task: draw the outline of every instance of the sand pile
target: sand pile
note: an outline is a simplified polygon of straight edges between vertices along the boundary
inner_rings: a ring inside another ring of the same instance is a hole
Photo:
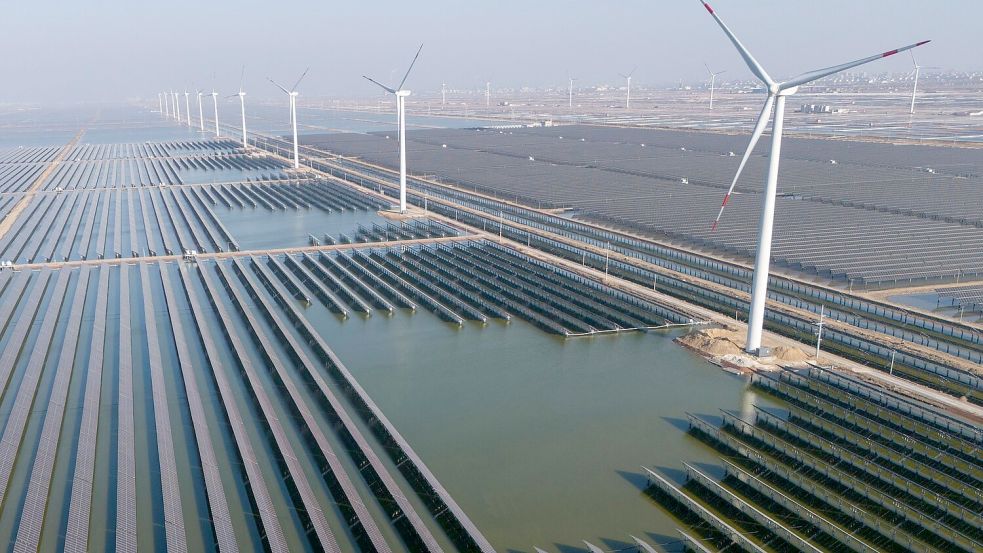
[[[675,339],[678,343],[701,354],[722,367],[733,369],[748,369],[765,370],[774,369],[781,365],[794,365],[806,362],[811,359],[810,355],[801,349],[792,346],[780,345],[772,348],[770,357],[758,359],[743,352],[744,336],[742,332],[724,328],[709,328],[694,331]]]
[[[713,357],[728,355],[741,355],[743,351],[738,333],[726,329],[716,328],[696,330],[676,339],[680,344],[697,351],[705,355]]]
[[[771,349],[772,356],[781,361],[789,363],[802,362],[809,360],[811,356],[800,349],[786,346],[777,346]]]

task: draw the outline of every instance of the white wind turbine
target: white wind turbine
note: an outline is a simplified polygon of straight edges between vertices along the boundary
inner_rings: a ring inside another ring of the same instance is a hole
[[[442,83],[441,93],[442,95],[442,102],[441,104],[442,106],[446,104],[446,83]]]
[[[486,89],[485,94],[486,104],[486,108],[491,106],[490,105],[490,81],[486,81]]]
[[[229,97],[238,96],[240,100],[241,114],[242,142],[244,150],[248,148],[245,108],[244,99],[246,95],[243,89],[244,73],[244,65],[241,72],[239,91],[235,94]]]
[[[307,67],[290,91],[268,77],[269,81],[279,88],[288,95],[289,103],[290,123],[292,127],[293,139],[294,166],[295,170],[300,168],[299,159],[299,149],[297,127],[296,104],[296,99],[298,95],[296,89],[309,70]]]
[[[173,104],[175,109],[174,114],[176,121],[180,123],[181,118],[180,111],[179,92],[172,92],[172,96],[174,104]]]
[[[168,96],[169,96],[167,92],[162,92],[161,95],[163,99],[163,103],[164,107],[163,112],[165,118],[170,118],[170,102]]]
[[[202,99],[203,94],[201,90],[196,90],[198,102],[199,114],[200,131],[203,132],[205,131],[203,114]]]
[[[568,96],[568,106],[571,110],[572,108],[573,86],[574,82],[576,79],[572,77],[568,77],[569,81]]]
[[[912,58],[912,62],[914,67],[914,81],[911,99],[910,108],[910,114],[914,114],[917,87],[919,75],[921,67],[918,65],[913,53],[914,52],[910,52]]]
[[[402,89],[405,83],[422,50],[423,44],[421,44],[409,67],[402,80],[396,88],[392,88],[382,84],[375,80],[363,75],[364,78],[375,84],[396,97],[398,128],[398,134],[400,166],[399,213],[405,213],[406,209],[406,162],[405,129],[405,98],[411,94],[410,90]]]
[[[219,117],[218,113],[217,104],[218,93],[213,89],[211,94],[213,101],[213,106],[215,126],[215,136],[220,137]]]
[[[159,113],[163,116],[164,112],[163,99],[162,93],[158,93],[159,105]]]
[[[713,102],[715,86],[715,80],[717,76],[727,71],[726,70],[715,72],[711,71],[708,65],[704,64],[710,77],[710,88],[709,109],[712,110],[713,108]]]
[[[627,90],[626,97],[626,110],[630,108],[630,90],[631,81],[633,74],[637,69],[637,67],[627,74],[619,74],[622,78],[626,79],[627,83],[626,92]]]
[[[768,95],[754,128],[749,143],[740,163],[736,174],[724,198],[718,215],[711,228],[715,229],[745,165],[774,110],[768,173],[762,197],[762,211],[752,285],[752,294],[745,351],[756,355],[760,349],[767,292],[779,163],[781,146],[784,109],[787,96],[794,94],[800,86],[839,72],[911,49],[930,41],[923,41],[868,57],[838,65],[807,72],[782,82],[775,82],[719,17],[707,2],[699,0],[737,49],[753,74],[766,85]]]
[[[185,100],[185,110],[187,122],[187,126],[190,128],[192,124],[191,121],[191,114],[189,104],[189,93],[187,90],[184,92]]]

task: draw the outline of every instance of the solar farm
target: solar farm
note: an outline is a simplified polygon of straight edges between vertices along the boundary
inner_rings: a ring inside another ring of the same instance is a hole
[[[192,12],[102,2],[66,10],[26,2],[13,8],[0,96],[0,549],[10,552],[325,553],[983,553],[983,73],[979,66],[981,4],[900,7],[891,3],[759,3],[693,1],[631,4],[388,5],[386,13],[359,3],[270,6],[211,3]],[[260,34],[281,48],[258,48],[247,38]]]
[[[426,343],[450,350],[449,363],[464,363],[485,334],[529,341],[530,348],[587,351],[606,346],[581,340],[633,335],[674,348],[680,372],[707,364],[670,341],[685,329],[746,314],[749,271],[737,262],[746,252],[714,243],[715,235],[694,233],[712,215],[725,187],[737,138],[723,135],[597,127],[543,129],[414,131],[408,144],[413,163],[409,218],[392,217],[399,181],[390,170],[394,143],[385,134],[306,135],[301,171],[291,167],[287,142],[257,133],[247,148],[231,139],[188,136],[140,142],[87,141],[81,132],[64,145],[11,148],[0,151],[0,260],[0,380],[5,462],[0,465],[0,531],[14,548],[72,550],[163,548],[182,550],[486,551],[530,547],[542,534],[532,528],[518,535],[494,525],[499,514],[468,486],[476,477],[449,469],[435,450],[451,457],[456,442],[414,445],[434,423],[410,424],[413,441],[400,432],[406,409],[394,421],[360,382],[363,354],[345,342],[360,340],[374,350],[387,328],[425,329]],[[972,409],[983,403],[979,333],[971,326],[848,295],[817,284],[774,276],[767,327],[787,339],[804,341],[822,304],[827,321],[824,348]],[[761,433],[801,422],[765,412],[756,419],[692,419],[693,431],[727,456],[728,476],[691,466],[688,480],[642,471],[634,507],[620,508],[625,491],[602,477],[582,492],[596,498],[612,495],[613,517],[597,527],[614,542],[671,550],[684,540],[724,547],[757,527],[734,525],[731,511],[716,511],[719,500],[767,511],[756,494],[736,499],[716,487],[744,479],[762,490],[794,491],[719,445],[741,424],[762,425]],[[983,170],[969,150],[912,148],[893,157],[885,144],[865,144],[873,153],[829,142],[789,140],[789,172],[799,180],[782,186],[783,203],[977,232],[978,215],[965,206],[915,214],[882,205],[859,208],[811,198],[809,190],[847,190],[843,167],[874,182],[882,171],[897,183],[975,182]],[[912,543],[964,548],[980,538],[952,519],[926,537],[914,525],[937,512],[925,509],[909,514],[908,537],[875,527],[858,538],[875,546]],[[739,234],[741,216],[753,220],[760,184],[742,184],[731,211],[717,234]],[[684,434],[664,466],[695,458],[710,464],[714,455]],[[466,413],[454,415],[477,449],[496,434]],[[681,222],[686,204],[702,214],[690,236],[663,231],[663,220]],[[953,497],[952,517],[975,510],[966,489],[933,488]],[[679,521],[662,513],[660,506],[703,501],[714,515],[697,508]],[[679,526],[687,537],[665,541],[656,533],[639,535],[653,516],[662,530]],[[535,490],[513,503],[516,513],[542,512]],[[824,545],[848,538],[821,524],[824,533],[802,537]],[[527,404],[550,400],[549,395],[515,382],[504,394],[537,393]],[[507,431],[519,434],[546,415],[534,409]],[[582,474],[555,458],[545,458],[558,479]],[[935,255],[937,264],[949,259],[965,284],[974,273],[953,256]],[[587,513],[563,538],[597,539],[578,529],[599,517]],[[704,414],[711,405],[698,396],[679,401],[682,408]],[[423,371],[411,378],[429,382],[423,396],[446,387]],[[951,476],[939,469],[924,484],[952,486]],[[667,397],[655,407],[662,416],[681,415]],[[650,462],[652,448],[624,456],[634,464]],[[952,301],[972,301],[974,289],[963,283]],[[508,453],[487,450],[482,457],[508,466]],[[399,370],[381,379],[401,378],[413,365],[399,356]],[[741,382],[715,381],[711,386],[734,393]],[[761,180],[761,159],[754,158],[748,180]],[[798,368],[787,378],[799,385],[812,376]],[[809,184],[816,167],[829,183]],[[849,495],[841,505],[871,505]],[[585,388],[577,404],[601,393]],[[176,135],[167,126],[144,134]],[[551,401],[570,403],[569,389]],[[829,269],[821,281],[844,279]],[[851,528],[846,515],[831,523]],[[884,167],[865,161],[876,153]],[[774,394],[769,406],[788,401]]]
[[[718,229],[711,231],[712,222],[747,139],[743,136],[703,132],[578,126],[531,129],[437,130],[412,132],[407,144],[414,174],[536,208],[561,210],[564,215],[748,261],[754,255],[760,199],[767,157],[753,154]],[[790,138],[785,146],[778,192],[773,263],[784,270],[854,286],[876,288],[980,278],[983,267],[983,157],[975,147],[900,145],[863,141]],[[394,140],[382,133],[366,135],[306,136],[305,143],[334,154],[351,156],[389,168],[396,163]]]

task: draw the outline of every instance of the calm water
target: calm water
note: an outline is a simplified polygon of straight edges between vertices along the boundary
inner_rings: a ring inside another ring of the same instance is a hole
[[[616,548],[632,534],[660,543],[676,541],[675,524],[639,490],[644,483],[639,465],[680,468],[682,461],[713,462],[713,452],[679,429],[686,412],[716,415],[719,409],[739,409],[754,399],[743,379],[729,375],[671,342],[676,333],[633,334],[587,339],[556,339],[523,322],[472,324],[457,330],[425,312],[356,318],[341,322],[317,303],[306,312],[324,337],[467,513],[497,548],[530,551],[533,545],[552,550],[563,545],[578,546],[583,539]]]
[[[680,468],[682,461],[714,462],[713,452],[683,432],[685,412],[714,415],[721,409],[739,409],[753,400],[744,380],[726,373],[672,342],[678,331],[562,340],[521,321],[452,327],[425,311],[400,311],[390,318],[377,311],[371,318],[354,317],[343,322],[317,302],[306,309],[307,316],[462,507],[498,549],[530,551],[533,545],[553,551],[560,545],[578,545],[584,539],[616,549],[631,533],[658,543],[674,542],[676,524],[640,490],[645,480],[639,465]],[[347,232],[380,217],[370,212],[327,214],[320,211],[278,212],[216,208],[216,212],[244,249],[307,245],[307,234]]]
[[[316,208],[286,212],[271,212],[263,208],[230,209],[221,204],[212,208],[216,215],[238,241],[240,249],[264,249],[309,246],[309,234],[322,239],[326,233],[337,239],[340,233],[351,234],[359,224],[370,228],[373,223],[385,225],[387,220],[375,212],[357,211],[349,211],[329,214]]]

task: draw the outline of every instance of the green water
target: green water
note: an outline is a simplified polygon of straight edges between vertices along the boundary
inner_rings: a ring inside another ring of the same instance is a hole
[[[556,339],[523,322],[470,325],[458,330],[426,312],[399,312],[392,317],[353,318],[343,322],[315,303],[306,314],[394,424],[497,549],[531,550],[534,545],[551,551],[563,546],[578,546],[583,539],[612,548],[624,545],[630,533],[658,544],[677,540],[674,522],[640,490],[644,482],[640,465],[679,469],[682,461],[713,462],[713,452],[679,429],[686,412],[715,415],[722,409],[739,409],[754,400],[743,379],[729,375],[672,342],[673,333],[630,334],[586,339]]]

